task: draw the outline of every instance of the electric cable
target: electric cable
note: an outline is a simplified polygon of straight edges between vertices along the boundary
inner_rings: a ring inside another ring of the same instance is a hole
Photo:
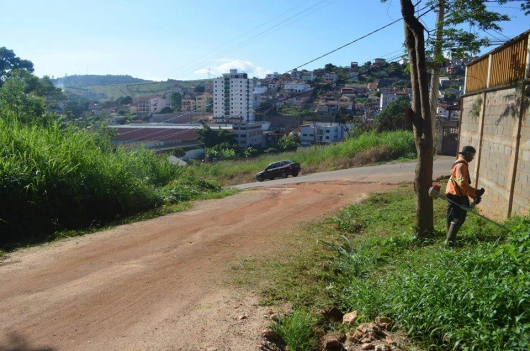
[[[263,31],[248,39],[241,43],[239,43],[234,46],[224,50],[212,58],[201,62],[195,65],[198,67],[186,72],[180,77],[184,77],[191,73],[196,71],[200,67],[201,67],[215,59],[220,57],[228,53],[234,52],[260,39],[260,36],[270,35],[274,32],[266,33],[282,24],[286,25],[275,30],[276,31],[295,22],[300,19],[308,16],[308,15],[320,10],[325,7],[339,0],[322,0],[316,4],[304,10],[299,12],[283,21]],[[301,14],[308,11],[313,8],[322,4],[325,5],[314,10],[305,16],[295,20],[291,20]],[[327,4],[325,3],[329,1],[333,1]]]

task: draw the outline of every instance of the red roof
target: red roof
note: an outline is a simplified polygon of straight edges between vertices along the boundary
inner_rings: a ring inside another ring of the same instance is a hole
[[[197,136],[197,129],[169,128],[159,127],[161,128],[124,128],[116,127],[117,135],[113,137],[113,141],[119,141],[123,142],[134,141],[162,141],[166,142],[177,141],[185,141],[196,140]]]

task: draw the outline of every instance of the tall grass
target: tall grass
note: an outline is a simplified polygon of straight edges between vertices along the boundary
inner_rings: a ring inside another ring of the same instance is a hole
[[[255,173],[265,168],[268,164],[281,159],[289,159],[302,164],[302,172],[306,174],[310,173],[340,169],[395,160],[402,158],[408,159],[416,157],[416,151],[412,132],[404,131],[394,131],[381,133],[371,132],[365,133],[357,138],[350,138],[341,143],[324,146],[301,148],[297,151],[263,156],[255,159],[249,159],[242,161],[226,161],[210,164],[196,164],[197,172],[209,177],[214,177],[225,185],[253,181]]]
[[[266,301],[288,300],[300,310],[325,303],[337,307],[345,313],[357,309],[360,322],[373,321],[376,316],[388,316],[394,319],[396,328],[403,330],[426,349],[453,350],[527,350],[530,342],[530,218],[514,218],[504,223],[510,231],[504,231],[476,216],[470,215],[461,230],[457,248],[446,248],[443,244],[445,225],[445,201],[435,201],[435,227],[440,230],[423,242],[413,235],[414,197],[412,188],[405,187],[398,190],[370,196],[366,202],[350,206],[325,221],[315,224],[304,233],[306,242],[318,240],[321,244],[301,250],[292,259],[280,264],[284,273],[265,277],[269,282],[264,292]],[[311,267],[301,264],[311,259]],[[281,286],[288,286],[293,293],[286,291]]]
[[[148,150],[140,149],[129,152],[120,149],[112,150],[109,140],[98,138],[94,134],[56,124],[46,127],[20,125],[17,120],[0,119],[0,219],[0,245],[9,242],[19,242],[32,237],[45,236],[57,230],[75,229],[98,225],[160,206],[166,201],[179,201],[185,197],[172,195],[176,188],[182,188],[184,178],[188,184],[196,184],[195,192],[212,191],[212,184],[203,184],[185,168],[175,166]],[[178,179],[181,183],[171,183]],[[185,196],[188,200],[193,194]]]

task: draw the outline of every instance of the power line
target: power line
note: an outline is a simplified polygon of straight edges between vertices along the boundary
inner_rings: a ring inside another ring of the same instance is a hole
[[[226,50],[220,52],[215,56],[211,58],[201,62],[195,66],[196,68],[186,72],[181,76],[183,77],[193,72],[199,68],[217,58],[229,53],[234,52],[258,40],[267,35],[268,35],[297,21],[308,16],[308,15],[320,10],[325,7],[339,0],[322,0],[317,3],[301,11],[281,22],[276,24],[275,25],[260,32],[252,37],[247,39],[244,41],[226,49]],[[302,14],[316,7],[322,5],[320,4],[325,4],[302,17],[294,20],[293,19]],[[272,32],[269,32],[273,29],[281,25],[284,24],[282,27],[278,28]],[[282,16],[282,15],[275,17],[277,18]],[[252,31],[250,31],[245,34],[250,33]],[[196,63],[195,61],[191,63]],[[268,23],[272,21],[266,22]],[[237,37],[239,38],[243,36]]]
[[[402,20],[402,18],[400,18],[383,26],[354,40],[331,51],[327,53],[305,63],[289,71],[284,73],[287,73],[311,63],[340,50],[352,44],[378,32]],[[277,100],[276,103],[289,99],[297,95],[281,100]],[[163,123],[182,116],[177,116],[179,117],[174,117],[169,119],[162,122]],[[142,128],[137,129],[126,133],[120,134],[121,135],[131,133]],[[430,6],[425,6],[417,12],[422,11]],[[420,15],[420,17],[433,10],[432,9]],[[235,118],[242,117],[244,116],[232,116],[229,118]],[[157,134],[159,132],[155,132],[151,135]],[[157,139],[147,140],[148,141],[153,141]],[[313,89],[308,92],[314,91]],[[307,91],[302,94],[308,93]],[[396,57],[402,57],[400,55]],[[254,109],[254,113],[255,111],[258,109]],[[213,104],[207,105],[212,106]],[[365,71],[361,73],[366,73]]]

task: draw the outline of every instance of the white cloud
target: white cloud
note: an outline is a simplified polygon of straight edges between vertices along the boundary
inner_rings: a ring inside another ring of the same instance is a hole
[[[256,77],[260,78],[264,78],[267,73],[273,73],[273,71],[262,67],[256,66],[250,61],[248,61],[237,59],[230,59],[229,58],[216,60],[220,63],[218,65],[210,67],[207,69],[205,68],[194,71],[195,74],[203,76],[208,74],[208,71],[212,77],[216,77],[220,76],[225,73],[227,73],[232,69],[236,69],[240,72],[244,72],[248,74],[249,78]]]

